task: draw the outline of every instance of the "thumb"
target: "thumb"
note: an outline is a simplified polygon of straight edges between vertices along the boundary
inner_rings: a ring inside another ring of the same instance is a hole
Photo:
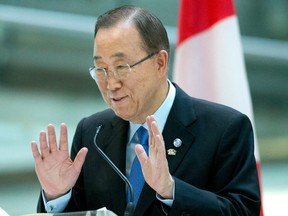
[[[77,154],[74,160],[74,161],[73,165],[75,170],[76,170],[79,174],[84,163],[86,156],[88,152],[88,149],[85,147],[83,147]]]

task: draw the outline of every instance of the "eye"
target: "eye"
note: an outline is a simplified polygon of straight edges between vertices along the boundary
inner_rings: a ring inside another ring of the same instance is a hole
[[[95,70],[96,73],[105,73],[106,71],[106,69],[102,67],[96,67]]]
[[[130,66],[127,64],[121,64],[123,65],[119,65],[115,67],[115,71],[117,72],[118,76],[126,76],[130,71]]]
[[[95,68],[95,74],[96,78],[98,81],[102,81],[106,78],[107,74],[106,73],[106,69],[105,68],[97,67],[99,68]]]

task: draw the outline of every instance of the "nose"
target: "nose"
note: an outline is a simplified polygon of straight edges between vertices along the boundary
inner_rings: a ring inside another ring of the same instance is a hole
[[[107,77],[106,79],[107,81],[107,89],[111,91],[113,91],[118,89],[122,87],[122,83],[120,79],[116,78],[111,72]]]

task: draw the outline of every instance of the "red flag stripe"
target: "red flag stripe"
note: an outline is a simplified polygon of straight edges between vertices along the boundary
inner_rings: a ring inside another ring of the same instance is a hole
[[[179,32],[177,46],[181,43],[186,39],[191,36],[196,34],[210,27],[217,22],[222,19],[235,14],[235,10],[231,0],[216,0],[218,1],[210,0],[182,0],[180,4],[180,13],[178,25],[179,29]],[[200,5],[198,1],[201,1]]]

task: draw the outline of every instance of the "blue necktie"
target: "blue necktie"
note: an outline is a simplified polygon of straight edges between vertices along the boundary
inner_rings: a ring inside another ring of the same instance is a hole
[[[145,182],[143,175],[141,166],[137,156],[136,155],[133,161],[129,177],[129,180],[133,189],[134,193],[134,205],[136,206],[142,190],[143,186]],[[136,136],[137,143],[140,143],[143,147],[147,154],[148,154],[148,131],[142,125],[136,132],[134,136]],[[128,203],[130,200],[130,194],[128,191],[127,199]]]

